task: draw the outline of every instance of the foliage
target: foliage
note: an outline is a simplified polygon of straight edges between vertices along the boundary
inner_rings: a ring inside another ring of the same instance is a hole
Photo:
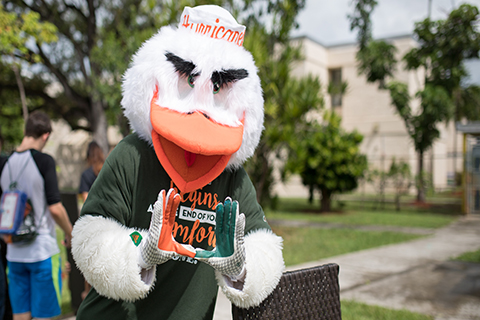
[[[254,155],[246,164],[246,168],[256,187],[258,199],[262,205],[273,205],[276,199],[272,192],[274,177],[273,159],[278,158],[283,159],[283,151],[289,151],[289,140],[299,132],[307,125],[308,113],[317,111],[323,106],[323,98],[319,96],[320,86],[318,79],[310,76],[299,79],[294,77],[291,71],[293,63],[301,59],[300,48],[289,42],[289,32],[295,26],[293,22],[298,12],[304,5],[304,1],[288,0],[290,1],[268,1],[267,14],[272,17],[272,25],[267,28],[262,20],[262,12],[250,15],[246,21],[248,31],[244,43],[245,48],[251,52],[258,68],[264,94],[264,105],[265,115],[264,122],[265,130]]]
[[[461,88],[462,81],[467,75],[463,62],[467,59],[478,58],[480,47],[480,34],[476,29],[476,21],[479,13],[477,8],[467,4],[463,4],[457,9],[452,11],[446,20],[432,21],[428,18],[415,24],[414,35],[420,45],[410,50],[403,58],[407,70],[416,70],[424,72],[424,88],[416,93],[416,98],[420,100],[420,108],[414,113],[411,106],[411,98],[406,84],[396,81],[392,81],[385,86],[390,92],[392,103],[404,121],[408,133],[413,141],[418,157],[418,169],[417,176],[420,177],[418,186],[417,201],[425,202],[425,182],[423,178],[423,155],[433,144],[439,136],[438,124],[448,121],[455,115],[456,121],[467,115],[478,116],[479,110],[478,104],[480,100],[479,91],[477,87]],[[359,37],[364,43],[360,45],[357,55],[359,62],[359,71],[367,75],[367,80],[371,82],[378,81],[380,88],[384,87],[386,77],[391,77],[396,64],[391,49],[386,47],[377,51],[364,49],[375,43],[368,37],[364,35],[366,30],[363,26],[370,26],[370,15],[376,3],[364,0],[356,0],[356,19],[351,19],[351,29],[359,29]],[[375,74],[369,67],[375,60],[374,66]]]
[[[358,72],[361,74],[365,74],[368,82],[379,82],[379,88],[385,88],[385,79],[388,77],[392,77],[395,70],[396,64],[395,53],[396,55],[397,50],[395,46],[384,41],[370,41],[364,48],[359,50],[356,55],[356,58],[359,63],[358,68]]]
[[[455,258],[454,260],[462,261],[467,262],[480,263],[480,250],[476,250],[476,251],[467,252]]]
[[[409,165],[405,161],[401,160],[397,163],[395,157],[392,161],[388,174],[388,176],[391,180],[395,191],[395,200],[396,210],[400,212],[400,200],[401,196],[408,194],[408,192],[412,184],[411,177],[412,179]]]
[[[21,142],[23,135],[23,126],[24,124],[22,116],[22,110],[19,106],[21,105],[17,86],[13,84],[11,88],[7,88],[3,85],[0,85],[0,97],[2,104],[0,110],[0,150],[8,153],[13,150],[14,146]],[[15,80],[15,76],[11,68],[0,61],[0,84],[2,84],[6,81],[5,77],[14,82]]]
[[[480,49],[480,33],[476,31],[475,24],[479,13],[477,7],[465,4],[451,12],[446,20],[433,21],[429,19],[416,23],[414,33],[419,42],[420,46],[409,51],[403,58],[408,70],[425,70],[425,87],[416,94],[421,102],[420,110],[416,115],[412,115],[409,98],[406,93],[406,85],[395,82],[389,85],[392,101],[398,112],[403,119],[417,151],[419,167],[417,176],[421,177],[418,184],[418,200],[424,203],[425,195],[425,186],[423,168],[423,155],[439,136],[438,124],[450,120],[456,114],[457,121],[463,115],[478,113],[478,90],[474,87],[463,89],[461,85],[462,79],[466,77],[467,73],[463,64],[465,59],[478,58],[478,53]],[[455,102],[458,107],[455,111]]]
[[[292,137],[291,147],[293,152],[287,163],[287,169],[293,172],[299,173],[302,179],[302,183],[310,189],[310,199],[313,199],[313,191],[318,190],[321,194],[321,211],[330,211],[331,196],[335,193],[344,192],[352,190],[356,188],[358,184],[358,179],[362,177],[367,167],[367,158],[359,152],[359,146],[364,137],[355,131],[350,133],[345,132],[340,126],[341,118],[333,112],[324,112],[324,118],[325,124],[321,125],[314,122],[300,135],[296,135]]]
[[[0,147],[9,150],[13,149],[14,145],[20,142],[23,134],[23,129],[22,112],[25,120],[28,116],[28,105],[33,109],[35,106],[35,99],[27,99],[24,86],[24,82],[21,78],[21,65],[20,61],[24,60],[26,64],[34,64],[42,61],[40,56],[29,49],[28,43],[35,42],[40,45],[46,43],[57,41],[56,28],[53,24],[39,21],[40,15],[34,12],[27,12],[20,15],[13,12],[6,12],[0,3],[0,56],[4,57],[0,63],[2,72],[0,72],[0,83],[2,83],[0,94],[3,106],[0,110],[0,141],[4,141]],[[7,82],[16,86],[3,84]]]
[[[40,43],[48,43],[57,41],[58,38],[56,34],[57,30],[53,24],[46,22],[41,22],[39,13],[33,12],[26,12],[19,15],[13,12],[6,12],[0,3],[0,54],[4,55],[8,55],[16,57],[21,57],[28,61],[36,62],[40,62],[40,57],[28,48],[27,43],[33,41]]]
[[[461,79],[467,75],[465,68],[463,63],[465,59],[478,58],[478,53],[480,50],[480,34],[476,29],[476,24],[479,12],[476,7],[468,4],[463,4],[459,8],[452,11],[446,20],[431,21],[429,18],[415,24],[414,34],[420,46],[413,49],[405,55],[404,59],[407,64],[407,69],[412,70],[416,70],[421,67],[425,67],[426,72],[425,82],[441,86],[447,89],[452,89],[459,86]]]
[[[467,87],[462,87],[461,90],[454,92],[455,110],[455,120],[458,121],[462,119],[468,119],[469,121],[480,120],[480,86],[471,84]]]
[[[13,90],[7,91],[1,88],[0,93],[0,99],[6,103],[2,103],[0,114],[0,127],[1,131],[0,140],[0,150],[6,153],[10,153],[14,148],[17,145],[21,142],[23,135],[23,129],[24,125],[21,108],[19,108],[20,103],[16,104],[11,104],[10,101],[15,101],[18,95],[17,90]]]
[[[347,81],[343,81],[337,84],[331,81],[330,81],[328,85],[327,92],[330,96],[339,95],[343,96],[347,91],[348,89],[348,83]]]
[[[417,95],[421,102],[420,107],[414,115],[410,103],[411,100],[406,83],[391,81],[388,86],[391,95],[392,103],[395,107],[399,115],[403,118],[408,132],[413,141],[414,145],[416,151],[423,154],[433,143],[440,135],[438,128],[439,123],[449,120],[453,116],[454,110],[454,106],[452,102],[451,97],[448,92],[444,87],[426,83],[424,89],[418,92]]]
[[[73,129],[84,129],[93,133],[93,137],[103,148],[107,149],[107,122],[123,124],[123,132],[128,134],[128,127],[120,109],[121,89],[120,91],[121,76],[126,69],[133,54],[141,44],[162,26],[175,21],[185,5],[192,6],[206,1],[154,1],[144,0],[94,1],[73,2],[66,0],[41,1],[12,0],[6,2],[5,10],[11,13],[30,13],[40,16],[39,20],[55,25],[58,31],[58,42],[43,47],[37,42],[32,43],[30,51],[37,53],[42,60],[40,66],[29,71],[43,76],[45,82],[42,90],[33,90],[27,84],[26,89],[29,97],[41,99],[44,107],[57,116],[66,120]],[[46,94],[48,86],[55,83],[58,89],[54,93]],[[86,125],[81,124],[80,119],[86,119]],[[221,3],[230,1],[215,1]]]
[[[361,50],[365,48],[372,39],[372,27],[370,19],[370,16],[374,9],[377,4],[378,4],[376,0],[358,0],[354,1],[355,7],[353,15],[348,15],[348,19],[351,21],[350,30],[358,29],[357,39],[360,49]]]
[[[384,41],[373,40],[372,35],[372,25],[370,20],[370,16],[378,2],[374,0],[355,0],[355,9],[353,14],[348,16],[350,23],[350,30],[358,29],[357,39],[359,46],[356,56],[358,63],[358,68],[359,74],[365,74],[368,82],[379,82],[379,87],[383,89],[385,86],[385,81],[387,77],[392,77],[396,66],[396,62],[395,55],[397,51],[395,46]]]

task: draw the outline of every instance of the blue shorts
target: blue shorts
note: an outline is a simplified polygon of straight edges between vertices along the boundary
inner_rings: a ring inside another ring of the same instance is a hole
[[[61,309],[60,305],[61,301],[61,288],[62,290],[60,255],[58,254],[40,262],[30,263],[8,262],[8,270],[9,294],[13,312],[15,314],[30,312],[33,318],[50,318],[61,314]]]

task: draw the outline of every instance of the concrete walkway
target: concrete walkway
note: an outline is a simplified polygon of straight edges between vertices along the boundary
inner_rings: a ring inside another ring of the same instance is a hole
[[[480,215],[472,215],[462,218],[448,226],[437,230],[431,236],[399,244],[385,246],[298,265],[288,268],[289,271],[329,263],[337,263],[340,267],[339,280],[342,300],[352,300],[393,309],[405,309],[434,316],[435,320],[480,320],[480,264],[465,263],[448,260],[463,253],[480,249]],[[231,319],[229,301],[220,294],[214,319],[218,320]]]
[[[480,215],[471,215],[460,219],[448,226],[435,231],[422,230],[417,233],[432,234],[427,237],[399,244],[389,245],[289,267],[288,270],[306,268],[327,263],[337,263],[340,267],[340,274],[339,278],[342,300],[353,300],[394,309],[405,309],[434,316],[435,320],[480,320],[480,264],[465,263],[448,260],[463,253],[480,249]],[[231,304],[220,291],[213,320],[231,320]]]

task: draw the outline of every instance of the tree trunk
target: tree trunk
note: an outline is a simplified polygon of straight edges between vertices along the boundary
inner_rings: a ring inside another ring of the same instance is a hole
[[[330,212],[331,210],[331,196],[332,192],[331,191],[324,188],[322,188],[321,191],[321,197],[322,195],[321,202],[321,206],[320,211],[323,212]]]
[[[400,196],[401,195],[397,194],[395,196],[395,201],[396,211],[400,211]]]
[[[313,203],[314,193],[314,187],[313,185],[309,185],[309,197],[308,201],[310,205],[311,204]]]
[[[381,198],[380,203],[380,207],[383,211],[385,208],[385,189],[386,179],[385,174],[382,174],[381,181],[381,188],[380,196]]]
[[[98,101],[92,101],[92,115],[91,123],[92,127],[93,139],[97,142],[104,152],[106,156],[108,155],[110,146],[109,145],[107,132],[108,128],[108,125],[105,112],[102,104]]]
[[[14,63],[13,62],[12,67],[16,78],[17,86],[18,86],[21,100],[24,121],[26,124],[28,117],[28,110],[26,102],[26,96],[24,87],[18,66]]]
[[[420,203],[425,203],[425,185],[423,171],[423,153],[424,152],[421,151],[417,152],[418,158],[418,176],[417,197],[417,201]]]

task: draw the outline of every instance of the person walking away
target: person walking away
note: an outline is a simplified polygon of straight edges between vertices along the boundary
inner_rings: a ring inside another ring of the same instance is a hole
[[[27,244],[9,243],[7,247],[7,256],[9,291],[14,320],[28,320],[34,318],[50,319],[61,313],[61,275],[60,252],[56,238],[55,222],[65,233],[65,245],[70,248],[72,227],[65,209],[61,202],[56,173],[56,167],[54,159],[49,155],[42,152],[52,130],[50,118],[44,113],[36,111],[30,114],[26,122],[23,140],[18,148],[5,160],[0,163],[0,193],[8,189],[13,181],[17,181],[17,188],[25,192],[32,204],[38,234],[32,242]]]

